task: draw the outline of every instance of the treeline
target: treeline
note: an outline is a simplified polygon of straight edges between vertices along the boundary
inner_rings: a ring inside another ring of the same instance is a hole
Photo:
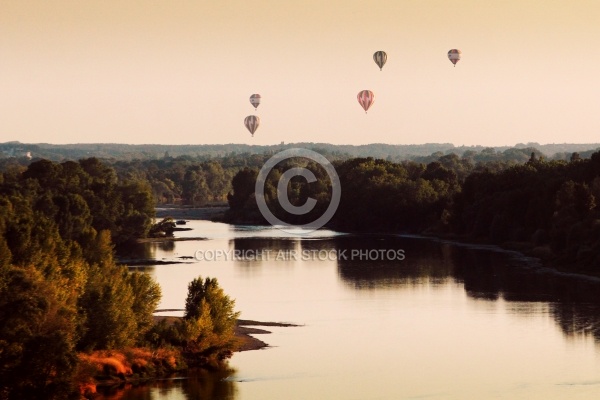
[[[128,181],[147,182],[157,205],[174,204],[189,206],[224,205],[227,201],[227,196],[232,190],[231,184],[234,176],[243,168],[250,168],[259,169],[273,154],[245,154],[231,154],[211,160],[200,160],[189,156],[171,157],[148,160],[122,161],[114,162],[110,164],[120,178]],[[342,157],[324,153],[331,159],[337,160]]]
[[[23,170],[14,169],[0,173],[0,399],[46,398],[66,398],[76,385],[91,380],[97,375],[116,376],[151,373],[157,369],[182,367],[186,356],[223,359],[231,352],[233,326],[236,316],[231,302],[214,281],[194,285],[194,296],[188,303],[185,323],[168,328],[154,324],[153,313],[161,297],[160,287],[149,275],[131,272],[114,262],[114,244],[127,242],[147,234],[154,214],[154,204],[149,184],[142,180],[120,179],[114,169],[93,158],[59,164],[44,160],[33,163]],[[158,348],[166,346],[179,346],[173,350],[150,351],[143,348]]]
[[[581,144],[559,144],[519,143],[514,146],[499,146],[493,147],[479,146],[456,146],[450,143],[431,143],[408,145],[397,145],[378,143],[362,145],[337,145],[326,143],[303,142],[299,143],[284,143],[268,145],[231,144],[209,145],[168,145],[146,144],[135,145],[102,143],[88,144],[68,144],[62,145],[42,143],[38,144],[28,144],[16,142],[0,143],[0,159],[4,157],[27,162],[29,155],[33,160],[42,158],[57,161],[74,160],[93,157],[118,161],[127,161],[157,159],[165,157],[191,157],[199,161],[221,158],[233,154],[272,154],[289,148],[304,148],[335,156],[342,156],[347,158],[368,157],[387,159],[394,161],[416,160],[420,157],[427,157],[435,153],[446,155],[452,153],[462,156],[467,152],[473,153],[490,152],[503,153],[510,149],[520,150],[533,147],[550,159],[559,159],[574,152],[584,154],[600,148],[599,143]]]
[[[498,172],[519,164],[512,158],[495,157],[493,161],[476,161],[472,156],[460,157],[454,154],[436,156],[432,162],[427,163],[408,161],[397,163],[387,160],[368,158],[360,158],[332,161],[339,177],[342,190],[340,205],[329,226],[345,230],[387,230],[422,231],[441,221],[447,224],[453,199],[468,176],[479,171]],[[276,216],[290,223],[306,224],[322,213],[329,202],[332,192],[329,179],[324,169],[313,162],[308,162],[304,159],[294,158],[278,164],[269,175],[265,185],[265,199]],[[228,220],[260,223],[265,221],[257,207],[254,193],[258,167],[245,167],[232,179],[232,192],[228,197],[230,208]],[[287,195],[293,205],[301,205],[310,197],[319,199],[314,210],[310,214],[290,217],[277,202],[277,187],[279,179],[286,170],[293,167],[304,167],[310,169],[317,178],[317,182],[309,184],[301,177],[292,178]],[[532,158],[532,152],[526,156],[527,148],[517,154],[519,160]]]
[[[174,204],[192,206],[221,205],[227,201],[227,196],[232,190],[232,179],[239,170],[247,167],[258,169],[276,152],[292,145],[278,146],[265,147],[264,152],[248,152],[240,153],[232,152],[216,156],[210,155],[182,155],[175,157],[165,154],[161,157],[150,157],[142,156],[138,159],[127,161],[115,159],[103,159],[102,164],[112,167],[118,179],[134,182],[146,182],[157,205]],[[451,148],[445,152],[439,150],[427,155],[406,157],[401,155],[381,157],[390,162],[408,164],[412,162],[419,164],[427,164],[438,161],[443,164],[452,163],[454,159],[466,160],[471,165],[470,169],[455,170],[461,179],[473,170],[484,166],[490,170],[499,171],[511,165],[525,164],[533,152],[540,159],[550,160],[540,150],[531,147],[499,149],[481,148],[477,151],[470,148],[461,152],[459,148]],[[32,163],[41,162],[20,158],[0,158],[0,171],[10,174],[20,173]],[[322,146],[305,144],[311,149],[325,156],[332,162],[340,162],[354,158],[350,154],[334,150],[340,146],[326,145]],[[556,155],[557,159],[568,160],[575,154],[581,159],[590,158],[592,151],[578,153],[562,153]],[[390,145],[355,146],[358,148],[379,149],[375,154],[385,154]],[[354,154],[363,152],[355,149]],[[373,153],[369,150],[367,154]]]
[[[194,206],[201,206],[226,203],[228,194],[232,191],[232,179],[240,169],[247,168],[259,169],[272,155],[272,153],[260,154],[245,153],[239,154],[232,153],[216,158],[209,158],[186,156],[173,157],[165,156],[161,158],[126,161],[104,160],[103,163],[111,166],[119,179],[134,182],[146,182],[157,205],[174,204]],[[544,157],[542,153],[534,148],[508,149],[501,152],[490,148],[485,148],[478,152],[468,150],[461,157],[453,153],[445,154],[439,151],[428,156],[416,157],[413,162],[419,164],[428,164],[435,161],[445,164],[453,164],[456,159],[465,160],[470,165],[455,170],[461,179],[473,170],[484,165],[487,169],[500,170],[511,165],[521,164],[527,161],[533,152],[540,158]],[[328,152],[326,148],[315,147],[314,150],[325,156],[332,162],[344,161],[353,158],[346,154]],[[11,171],[22,171],[25,167],[13,159],[0,161],[0,170]],[[386,161],[402,162],[388,157]],[[403,161],[407,166],[411,161]],[[451,168],[457,168],[454,164]]]
[[[494,173],[486,171],[471,174],[463,184],[461,192],[455,196],[452,211],[452,231],[469,237],[484,238],[494,243],[526,243],[533,253],[555,266],[577,272],[600,274],[600,151],[585,160],[573,156],[571,161],[545,161],[533,158],[525,164],[512,167],[506,170]]]
[[[128,161],[103,160],[93,159],[102,164],[110,176],[104,178],[109,181],[114,181],[118,180],[137,185],[136,191],[141,195],[153,199],[150,206],[166,204],[176,204],[196,206],[201,206],[213,203],[225,203],[227,195],[231,189],[231,181],[236,172],[246,166],[259,167],[268,159],[269,155],[249,154],[231,154],[215,160],[204,160],[187,156]],[[67,166],[80,162],[64,162],[58,165],[47,160],[39,160],[32,163],[25,160],[5,159],[0,161],[0,170],[8,176],[19,176],[32,165],[36,168],[43,169],[34,165],[49,165],[55,169],[62,164]],[[137,232],[137,237],[143,237],[144,232]],[[124,225],[112,218],[120,227]],[[52,185],[47,185],[53,190]]]
[[[395,163],[385,160],[369,158],[358,158],[334,163],[341,187],[341,196],[338,208],[329,226],[346,231],[419,231],[427,228],[443,218],[449,218],[448,211],[453,197],[460,189],[460,177],[469,175],[475,167],[469,160],[453,155],[442,160],[447,166],[438,161],[426,165],[414,162]],[[267,204],[275,216],[288,223],[300,225],[310,223],[323,214],[331,201],[332,191],[331,182],[324,168],[317,164],[300,158],[293,158],[281,163],[275,167],[266,179],[264,196]],[[230,209],[225,217],[229,220],[256,223],[266,223],[256,204],[255,189],[258,169],[244,168],[232,180],[232,192],[228,198]],[[277,198],[278,181],[285,171],[295,167],[307,168],[313,172],[317,180],[311,184],[301,177],[292,178],[288,187],[287,196],[292,205],[301,206],[310,198],[318,200],[312,211],[304,215],[292,215],[283,209]]]
[[[359,158],[334,163],[341,182],[342,194],[340,204],[329,226],[338,230],[375,232],[382,231],[428,233],[440,235],[451,235],[465,239],[512,246],[542,257],[550,264],[573,271],[595,274],[600,274],[600,153],[594,153],[590,159],[583,159],[576,153],[572,154],[569,161],[547,161],[532,151],[526,162],[518,163],[500,160],[474,163],[472,158],[447,155],[427,164],[408,161],[400,163],[370,158]],[[265,184],[265,199],[274,215],[287,223],[304,224],[313,221],[322,213],[329,203],[332,191],[330,181],[322,167],[301,160],[291,159],[273,169]],[[230,211],[227,216],[229,221],[266,223],[256,204],[254,190],[258,169],[246,167],[234,177],[229,198]],[[300,206],[310,197],[318,201],[312,212],[306,215],[292,216],[281,208],[277,199],[277,184],[283,172],[293,166],[310,168],[317,178],[317,182],[307,183],[303,177],[292,178],[287,195],[293,205]]]
[[[147,182],[139,179],[119,179],[114,169],[93,158],[77,161],[69,161],[58,164],[47,160],[36,161],[27,167],[6,169],[0,176],[0,193],[5,198],[18,197],[29,203],[33,213],[40,212],[46,218],[55,222],[62,237],[66,239],[76,240],[85,247],[93,229],[97,232],[104,230],[110,231],[114,242],[120,244],[137,238],[146,236],[154,216],[154,204],[151,191]]]
[[[203,206],[218,203],[226,203],[227,194],[231,191],[231,182],[235,174],[245,166],[260,167],[269,156],[252,154],[235,155],[233,154],[214,160],[201,161],[188,156],[176,157],[166,157],[155,160],[139,160],[127,162],[123,161],[117,162],[111,165],[122,179],[147,183],[150,189],[156,204],[175,204],[195,206]]]

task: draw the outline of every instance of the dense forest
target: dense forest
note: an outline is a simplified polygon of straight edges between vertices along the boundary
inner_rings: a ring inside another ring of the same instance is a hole
[[[114,261],[114,245],[126,243],[146,235],[151,228],[155,205],[148,181],[119,178],[115,170],[95,158],[59,163],[44,160],[31,163],[25,170],[10,169],[0,174],[0,399],[46,398],[64,398],[80,388],[82,393],[93,389],[97,377],[151,376],[170,370],[185,368],[187,364],[218,362],[228,357],[235,346],[233,330],[237,316],[233,309],[234,303],[223,292],[215,280],[198,278],[190,284],[185,318],[181,322],[170,325],[154,324],[153,313],[161,297],[160,288],[148,274],[130,272]]]
[[[232,190],[233,177],[243,168],[259,169],[272,155],[273,151],[264,153],[229,153],[218,157],[182,155],[175,157],[166,155],[156,158],[142,158],[128,161],[115,159],[102,159],[102,163],[112,168],[120,179],[132,182],[143,182],[148,185],[156,204],[173,204],[193,206],[202,206],[227,203],[227,196]],[[402,160],[388,156],[385,161],[406,165],[429,164],[433,162],[439,162],[455,170],[461,180],[471,172],[485,167],[489,170],[500,170],[512,165],[525,164],[533,152],[538,159],[551,160],[537,148],[525,147],[523,148],[509,148],[501,151],[483,147],[480,151],[468,150],[461,155],[436,151],[428,155],[416,156],[411,160]],[[30,164],[37,161],[14,157],[0,159],[0,170],[10,173],[20,173]],[[325,156],[332,162],[348,161],[355,158],[346,153],[328,151],[326,147],[310,147]],[[462,168],[457,169],[451,165],[454,159],[464,160]],[[556,160],[569,160],[571,155],[555,154]],[[577,153],[581,159],[590,158],[592,151]]]
[[[527,252],[543,259],[549,265],[566,270],[596,275],[600,274],[600,200],[600,152],[592,154],[590,159],[584,159],[577,153],[573,153],[568,160],[544,160],[537,152],[531,151],[526,162],[498,160],[474,163],[472,158],[453,154],[441,156],[428,164],[409,161],[398,163],[374,158],[358,158],[333,162],[341,182],[342,192],[340,204],[329,226],[342,231],[377,232],[408,232],[450,237],[463,240],[498,244]],[[309,223],[321,215],[331,198],[331,186],[323,168],[300,159],[292,159],[278,165],[269,175],[265,185],[265,198],[272,212],[283,221],[295,224]],[[265,223],[254,198],[254,187],[258,172],[257,168],[245,167],[232,180],[232,192],[228,197],[230,208],[226,218],[230,221],[257,223]],[[307,215],[291,216],[282,209],[277,200],[277,183],[282,172],[293,166],[309,168],[319,180],[311,184],[301,177],[293,178],[288,188],[288,197],[293,205],[303,205],[309,197],[317,200],[315,208]]]

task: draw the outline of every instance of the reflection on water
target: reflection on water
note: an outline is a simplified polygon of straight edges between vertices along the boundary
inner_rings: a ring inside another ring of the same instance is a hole
[[[239,227],[191,220],[192,230],[181,235],[209,237],[204,241],[171,242],[171,246],[148,243],[146,253],[167,260],[203,252],[237,252],[243,256],[200,261],[189,264],[157,265],[149,271],[160,283],[164,294],[160,308],[183,308],[187,283],[199,275],[217,277],[225,291],[235,299],[244,319],[296,322],[305,325],[298,328],[273,328],[273,334],[260,338],[272,345],[271,349],[235,354],[230,364],[237,370],[232,376],[193,375],[188,379],[129,389],[110,398],[139,399],[235,399],[377,398],[388,399],[415,398],[453,399],[474,398],[538,399],[559,398],[597,398],[600,393],[600,280],[550,273],[519,254],[412,237],[376,235],[341,235],[328,231],[314,233],[303,239],[268,227]]]
[[[298,250],[299,242],[295,240],[283,239],[268,239],[258,238],[254,239],[244,238],[237,238],[229,241],[229,250],[234,251],[233,258],[235,266],[242,269],[254,269],[264,263],[277,262],[280,267],[292,265],[290,262],[294,261],[293,252]]]
[[[278,239],[268,239],[258,238],[254,239],[242,238],[231,239],[230,242],[233,250],[237,250],[243,252],[250,250],[253,253],[257,253],[259,254],[264,253],[265,260],[268,260],[267,253],[272,256],[275,261],[277,254],[280,250],[284,252],[291,250],[296,249],[298,242],[294,240]]]
[[[158,242],[157,245],[158,249],[159,249],[164,252],[173,252],[175,248],[175,242],[173,241],[167,241],[163,242]]]
[[[389,236],[379,237],[347,237],[328,244],[335,247],[338,252],[345,252],[349,259],[338,258],[338,272],[341,280],[356,289],[374,289],[421,285],[441,285],[453,280],[454,265],[449,258],[450,248],[428,241]],[[391,250],[403,250],[405,255],[403,260],[387,260],[395,256],[392,252],[389,258],[386,251]],[[380,252],[369,255],[368,250],[380,250]],[[351,259],[352,252],[358,255]],[[360,257],[366,253],[367,257]],[[373,260],[374,256],[380,259]],[[311,242],[306,246],[312,246]],[[384,255],[380,257],[382,250]]]
[[[236,383],[226,379],[230,372],[218,372],[196,371],[188,377],[161,380],[150,383],[138,384],[133,385],[129,383],[126,387],[120,388],[100,388],[99,392],[104,399],[117,400],[143,400],[166,399],[231,400],[235,398],[236,390]]]
[[[328,244],[335,246],[338,251],[354,249],[389,249],[402,245],[409,255],[401,264],[392,262],[368,262],[342,259],[337,262],[340,278],[356,290],[428,285],[433,287],[450,283],[461,284],[469,297],[494,301],[501,298],[506,301],[520,303],[518,307],[511,308],[512,312],[527,314],[532,310],[522,303],[548,302],[549,312],[566,335],[593,335],[600,343],[600,280],[548,272],[542,268],[529,265],[526,258],[512,253],[471,248],[421,239],[409,239],[397,237],[369,238],[343,237]],[[307,247],[315,247],[313,243],[307,243]],[[326,243],[320,243],[321,247],[326,247]]]
[[[592,334],[596,341],[600,343],[600,324],[599,307],[595,304],[584,304],[564,303],[560,302],[551,304],[551,314],[565,334],[572,337],[583,337]]]
[[[119,259],[131,260],[132,259],[156,259],[156,246],[151,245],[148,243],[141,244],[139,243],[128,243],[127,245],[123,245],[117,246],[115,250]]]

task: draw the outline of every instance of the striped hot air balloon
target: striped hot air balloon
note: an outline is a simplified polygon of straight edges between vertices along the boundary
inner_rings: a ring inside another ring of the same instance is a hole
[[[244,124],[253,136],[260,124],[260,117],[253,115],[252,115],[245,117]]]
[[[461,58],[461,51],[457,49],[452,49],[448,51],[448,57],[451,62],[456,66],[456,64]]]
[[[387,60],[387,54],[383,51],[378,51],[374,53],[373,58],[375,62],[380,68],[381,71],[382,69],[382,68],[385,64]]]
[[[260,104],[261,99],[261,95],[259,94],[252,94],[250,97],[250,102],[255,109],[255,111]]]
[[[371,106],[374,102],[375,97],[372,91],[368,90],[363,90],[358,93],[357,98],[360,105],[362,106],[366,113]]]

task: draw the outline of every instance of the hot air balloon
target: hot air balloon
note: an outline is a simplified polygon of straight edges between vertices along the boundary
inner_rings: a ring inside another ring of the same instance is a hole
[[[260,104],[261,97],[260,94],[252,94],[250,97],[250,103],[255,107],[255,111],[257,108]]]
[[[362,106],[365,111],[366,114],[368,112],[367,111],[374,102],[375,97],[372,91],[368,90],[362,90],[362,91],[358,93],[357,98],[360,105]]]
[[[373,58],[375,62],[380,68],[381,71],[382,69],[382,68],[385,64],[387,60],[387,54],[383,51],[378,51],[374,53]]]
[[[259,117],[254,115],[250,115],[245,118],[244,123],[246,127],[250,132],[253,136],[260,124],[260,119]]]
[[[448,51],[448,57],[451,62],[456,66],[456,63],[460,60],[461,56],[461,51],[457,49],[452,49]]]

